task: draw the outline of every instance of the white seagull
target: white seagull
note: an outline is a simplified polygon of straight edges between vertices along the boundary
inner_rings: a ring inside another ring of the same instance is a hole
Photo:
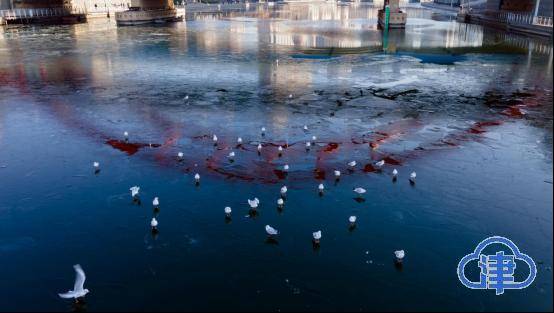
[[[277,204],[279,208],[282,208],[284,205],[284,200],[281,198],[280,197],[277,201]]]
[[[304,125],[303,128],[306,132],[308,130],[308,126],[306,125]]]
[[[265,228],[266,231],[269,236],[279,235],[277,234],[279,234],[278,230],[275,229],[269,225],[266,225]]]
[[[311,142],[306,142],[306,150],[309,150],[311,146]]]
[[[129,134],[126,130],[123,134],[126,141],[127,139],[128,141]]]
[[[233,160],[235,156],[235,152],[231,151],[228,156],[229,159],[232,160]]]
[[[341,174],[342,173],[338,170],[334,170],[334,175],[337,180],[340,178]]]
[[[385,160],[382,160],[377,162],[376,161],[375,165],[380,168],[381,167],[385,165]]]
[[[398,174],[398,173],[397,169],[393,169],[392,174],[395,178]]]
[[[314,243],[319,244],[320,240],[322,236],[322,234],[320,230],[312,233],[313,237]]]
[[[282,186],[280,190],[281,194],[281,195],[285,196],[288,190],[289,189],[285,186],[283,186],[283,188]]]
[[[290,165],[286,164],[283,166],[283,169],[286,173],[289,169],[289,166]]]
[[[79,264],[77,264],[73,266],[76,273],[76,276],[74,286],[74,290],[71,290],[65,293],[58,293],[59,297],[66,299],[74,298],[76,300],[83,297],[88,293],[89,293],[89,290],[84,288],[84,284],[86,277],[84,272],[82,268]]]
[[[414,184],[416,180],[416,177],[417,175],[415,171],[410,174],[410,179],[409,177],[410,182]]]
[[[348,219],[351,224],[355,224],[357,219],[357,217],[355,216],[350,216],[349,219]]]
[[[354,167],[358,164],[357,163],[356,161],[352,161],[348,163],[349,166],[353,168]]]
[[[319,193],[323,193],[324,189],[324,187],[323,183],[320,183],[318,186]]]
[[[312,141],[314,142],[315,145],[315,141],[317,140],[317,138],[314,134],[312,137]]]
[[[260,145],[259,143],[257,147],[258,153],[261,153],[262,147],[261,143]]]
[[[134,186],[130,188],[131,194],[132,197],[134,198],[138,196],[139,195],[140,187],[136,186]]]
[[[261,131],[262,136],[264,136],[266,131],[266,129],[267,128],[263,127],[262,126]]]
[[[99,162],[93,162],[93,167],[97,170],[98,170],[100,165]]]
[[[229,217],[230,217],[232,211],[231,207],[225,207],[224,210],[226,216]]]
[[[405,256],[405,251],[403,250],[396,250],[398,251],[394,251],[394,254],[398,262],[401,262]]]
[[[261,202],[257,199],[259,198],[255,198],[252,200],[248,199],[248,204],[250,205],[251,209],[255,210],[259,206],[259,202]]]
[[[279,154],[281,154],[283,151],[283,147],[281,146],[279,146],[278,149]]]
[[[215,145],[216,143],[217,145],[218,137],[214,134],[212,138],[212,139]]]
[[[365,194],[366,192],[367,191],[363,188],[359,187],[355,188],[352,190],[359,195]]]
[[[200,182],[200,176],[197,172],[194,177],[194,178],[197,184],[198,183]]]
[[[156,230],[158,225],[158,221],[154,218],[153,217],[150,223],[150,227],[151,225],[152,230]]]
[[[178,156],[179,159],[183,159],[184,155],[184,153],[182,152],[178,152],[177,156]]]
[[[241,137],[238,137],[237,142],[239,145],[242,144],[243,141]]]
[[[153,200],[152,205],[153,203],[154,208],[158,208],[160,203],[159,202],[158,196],[157,198],[156,196]]]

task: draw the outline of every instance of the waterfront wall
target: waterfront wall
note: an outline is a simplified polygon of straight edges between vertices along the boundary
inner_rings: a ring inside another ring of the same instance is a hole
[[[60,8],[66,8],[80,11],[88,13],[106,13],[126,10],[130,7],[133,6],[145,8],[152,8],[173,7],[173,0],[0,0],[0,10],[31,9]]]
[[[70,0],[72,8],[77,8],[89,14],[93,14],[98,13],[106,14],[109,12],[114,12],[127,10],[131,5],[131,0]]]
[[[6,10],[15,9],[24,9],[45,8],[60,8],[64,6],[64,2],[68,0],[0,0],[0,9]]]
[[[528,13],[533,14],[536,7],[538,1],[537,14],[535,15],[539,16],[552,17],[553,15],[553,0],[491,0],[487,0],[487,4],[486,9],[493,12],[504,11],[514,12],[521,13]]]

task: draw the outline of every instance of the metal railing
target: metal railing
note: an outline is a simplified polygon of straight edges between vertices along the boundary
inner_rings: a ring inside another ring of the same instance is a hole
[[[75,14],[86,14],[86,11],[80,8],[63,8],[27,8],[7,10],[0,10],[0,17],[7,21],[21,19],[26,19],[46,17],[54,17],[65,16]]]
[[[553,17],[536,16],[536,17],[531,14],[525,14],[509,12],[498,12],[494,14],[498,20],[504,23],[511,24],[537,25],[549,27],[553,27]]]

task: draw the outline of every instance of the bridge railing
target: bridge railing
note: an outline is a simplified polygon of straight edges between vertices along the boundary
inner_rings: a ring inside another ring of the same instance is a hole
[[[533,14],[526,14],[510,12],[497,12],[493,14],[500,22],[511,24],[537,25],[549,27],[553,27],[553,17],[537,16],[533,16]]]
[[[19,19],[33,18],[48,17],[54,17],[65,16],[73,14],[84,14],[87,12],[81,8],[26,8],[6,10],[0,10],[0,17],[7,21]]]

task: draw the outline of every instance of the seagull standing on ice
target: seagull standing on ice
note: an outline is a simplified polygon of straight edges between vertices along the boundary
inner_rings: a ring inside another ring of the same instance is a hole
[[[243,142],[242,138],[240,137],[238,137],[237,142],[238,145],[241,145]]]
[[[322,234],[320,230],[319,231],[313,232],[313,243],[317,245],[319,245],[321,237],[322,237]]]
[[[158,209],[160,204],[159,201],[158,197],[155,197],[153,200],[152,204],[153,204],[154,209]]]
[[[282,188],[281,186],[280,192],[282,197],[286,197],[286,194],[288,190],[287,186],[283,186]]]
[[[385,160],[383,160],[376,162],[375,165],[377,168],[380,168],[384,166],[385,164]]]
[[[306,125],[304,125],[303,128],[304,131],[308,131],[308,126]]]
[[[280,197],[277,201],[278,208],[281,208],[279,209],[283,208],[284,204],[284,200],[281,198]]]
[[[123,133],[125,141],[127,142],[128,141],[129,133],[126,131]]]
[[[271,237],[275,236],[279,234],[278,230],[277,230],[269,225],[266,225],[265,227],[266,233],[267,233],[269,237]]]
[[[97,161],[93,162],[93,166],[95,170],[95,173],[98,173],[100,170],[100,166],[99,162],[95,162]]]
[[[266,129],[267,128],[263,127],[261,129],[261,135],[264,136],[265,136]]]
[[[262,146],[261,144],[258,144],[257,148],[258,154],[261,154]]]
[[[411,173],[410,176],[409,180],[411,184],[415,184],[416,180],[416,177],[417,175],[415,171]]]
[[[398,172],[397,169],[393,169],[392,173],[393,177],[393,181],[396,181],[397,179]]]
[[[253,200],[248,199],[248,203],[252,210],[256,210],[258,208],[260,201],[259,202],[258,198],[254,198]]]
[[[229,159],[232,163],[234,161],[235,153],[236,152],[231,151],[228,156]]]
[[[288,172],[289,168],[289,165],[287,164],[286,163],[283,167],[283,171],[286,172]]]
[[[308,140],[308,142],[306,142],[306,150],[309,151],[311,146],[311,144]]]
[[[405,257],[405,251],[403,250],[396,250],[398,251],[394,251],[394,254],[396,258],[396,262],[400,263],[402,262],[404,257]]]
[[[350,216],[348,220],[349,220],[350,226],[351,229],[355,227],[356,225],[357,217],[355,216]]]
[[[226,218],[229,219],[231,218],[231,214],[232,210],[231,207],[225,207],[224,210]]]
[[[341,173],[339,170],[334,170],[334,172],[335,180],[338,181],[340,179]]]
[[[313,134],[312,139],[313,144],[315,144],[317,139],[318,138],[314,135]]]
[[[318,190],[320,195],[323,195],[324,190],[324,186],[323,183],[320,183],[318,186]]]
[[[348,163],[349,168],[350,166],[349,170],[353,171],[354,167],[358,164],[357,163],[356,161],[352,161]]]
[[[195,184],[198,185],[199,185],[200,181],[200,176],[197,172],[194,177],[195,181]]]
[[[157,232],[158,221],[153,217],[150,223],[150,224],[152,231],[153,232]]]
[[[184,153],[182,152],[178,152],[177,156],[179,160],[183,160],[184,156]]]
[[[283,147],[281,146],[279,146],[278,149],[278,155],[281,156],[283,151]]]
[[[212,140],[215,146],[216,144],[217,146],[218,138],[215,134],[214,134],[212,138]]]
[[[130,188],[131,194],[132,197],[136,199],[139,195],[140,187],[136,186],[134,186]]]
[[[76,276],[74,285],[74,289],[69,291],[65,293],[58,293],[59,297],[66,299],[70,299],[73,298],[77,303],[79,298],[83,298],[88,292],[89,294],[89,290],[84,288],[84,284],[86,277],[84,272],[82,268],[79,264],[77,264],[73,266],[76,273]]]

